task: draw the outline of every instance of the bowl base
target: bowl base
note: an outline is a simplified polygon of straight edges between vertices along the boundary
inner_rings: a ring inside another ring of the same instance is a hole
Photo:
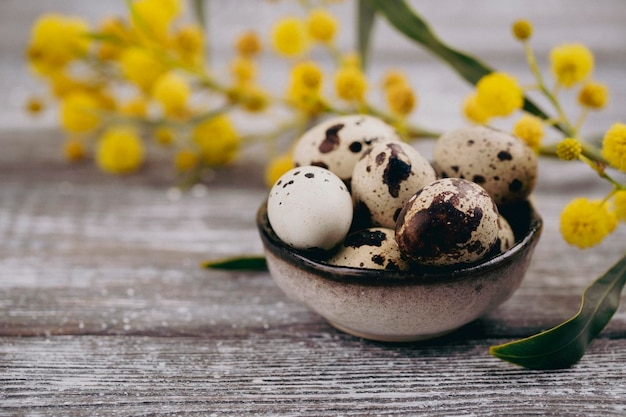
[[[326,320],[335,328],[343,332],[357,337],[380,342],[412,342],[429,340],[449,334],[458,329],[456,328],[440,332],[416,335],[403,335],[381,334],[375,334],[352,329],[336,323],[332,321]]]

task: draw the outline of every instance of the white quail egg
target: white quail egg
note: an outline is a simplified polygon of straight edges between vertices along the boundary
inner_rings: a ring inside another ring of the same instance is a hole
[[[476,262],[488,254],[496,242],[499,228],[498,224],[499,212],[494,202],[484,189],[475,183],[458,178],[448,178],[435,181],[419,190],[406,204],[399,216],[395,230],[397,243],[404,256],[420,264],[427,265],[450,265]]]
[[[405,203],[415,192],[436,179],[435,171],[427,160],[414,148],[410,144],[403,142],[387,142],[377,144],[367,150],[355,165],[352,177],[352,195],[356,207],[369,215],[372,224],[389,228],[394,228],[399,214]]]
[[[350,233],[339,247],[338,252],[326,262],[333,265],[362,268],[392,270],[408,270],[410,265],[402,256],[394,237],[394,230],[387,228],[369,228]]]
[[[293,159],[296,166],[314,165],[328,169],[349,184],[354,166],[364,152],[375,143],[386,141],[399,141],[400,139],[394,128],[380,119],[366,115],[351,115],[337,117],[327,120],[311,128],[300,137],[296,143],[293,152]]]
[[[529,196],[535,186],[537,175],[537,158],[535,152],[522,141],[507,132],[483,126],[471,126],[444,133],[435,144],[433,152],[433,164],[439,177],[453,177],[467,179],[480,185],[489,193],[498,205],[502,205],[524,200]]]
[[[280,239],[287,244],[297,249],[319,249],[328,250],[336,246],[346,237],[352,221],[353,213],[353,208],[351,196],[342,180],[328,170],[313,166],[293,168],[281,176],[271,188],[267,202],[268,218],[273,230]]]

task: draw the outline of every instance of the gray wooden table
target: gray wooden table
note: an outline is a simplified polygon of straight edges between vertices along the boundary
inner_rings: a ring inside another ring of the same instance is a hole
[[[563,243],[558,230],[558,216],[563,206],[574,196],[603,196],[604,183],[579,165],[543,159],[540,164],[540,179],[533,197],[545,222],[545,228],[527,276],[514,296],[495,311],[446,337],[422,343],[392,344],[372,342],[343,334],[304,307],[286,298],[267,273],[237,273],[201,270],[202,260],[262,251],[253,218],[267,191],[261,180],[262,163],[247,155],[236,165],[216,173],[214,180],[181,194],[172,188],[173,178],[158,156],[137,176],[118,178],[99,173],[90,162],[69,166],[58,156],[62,136],[52,125],[14,126],[12,120],[21,120],[14,100],[3,106],[0,133],[0,416],[296,415],[313,416],[347,415],[522,416],[540,415],[587,416],[626,415],[626,307],[622,304],[609,325],[591,345],[585,357],[571,369],[556,371],[528,371],[490,357],[487,347],[530,335],[563,321],[576,312],[583,289],[625,253],[626,227],[621,227],[600,246],[582,252]],[[594,116],[591,126],[600,129],[621,118],[626,100],[623,4],[609,1],[592,10],[569,10],[581,37],[598,48],[599,77],[613,86],[612,105],[603,116]],[[456,102],[468,91],[437,63],[420,62],[414,76],[419,82],[422,118],[434,126],[459,124]],[[556,39],[572,32],[572,26],[556,19],[564,2],[532,2],[532,7],[513,1],[512,14],[487,1],[478,2],[492,15],[532,15],[547,29],[552,15]],[[463,20],[459,30],[450,30],[449,21],[468,10],[449,11],[425,4],[425,11],[450,40],[480,47],[485,33],[464,32],[472,23]],[[488,60],[501,67],[519,68],[519,60],[496,40]],[[23,78],[4,60],[2,85],[16,98],[26,94],[16,86]],[[11,7],[21,10],[22,22],[33,13],[19,2],[5,1],[3,13]],[[41,2],[55,8],[63,2]],[[79,9],[88,3],[70,2]]]

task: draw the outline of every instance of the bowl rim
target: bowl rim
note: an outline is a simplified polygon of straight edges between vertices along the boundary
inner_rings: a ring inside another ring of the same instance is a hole
[[[543,229],[543,221],[532,203],[527,200],[521,203],[527,206],[529,217],[528,232],[507,251],[482,262],[465,266],[431,266],[407,271],[395,270],[383,270],[331,265],[315,258],[314,252],[295,249],[285,243],[276,236],[271,227],[267,214],[267,199],[265,199],[257,211],[256,222],[265,250],[292,265],[333,281],[348,283],[358,283],[364,285],[429,285],[441,283],[447,283],[480,276],[487,272],[497,269],[502,269],[521,258],[536,245]]]

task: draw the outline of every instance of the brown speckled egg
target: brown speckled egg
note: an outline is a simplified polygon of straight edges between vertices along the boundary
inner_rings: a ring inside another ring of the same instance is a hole
[[[463,178],[477,183],[487,191],[499,206],[526,199],[535,186],[537,175],[537,158],[535,152],[522,141],[507,132],[483,126],[471,126],[444,133],[437,141],[433,151],[433,164],[439,176],[444,177]]]
[[[436,179],[435,171],[427,160],[414,148],[410,144],[403,142],[388,142],[386,143],[378,143],[365,152],[361,159],[355,165],[352,177],[352,194],[355,206],[369,214],[372,225],[394,228],[399,214],[405,203],[418,190]]]
[[[323,167],[329,170],[349,184],[355,164],[367,149],[378,142],[399,141],[399,136],[394,128],[380,119],[366,115],[350,115],[332,118],[313,127],[303,134],[296,142],[293,153],[293,159],[296,166],[302,166],[311,165]]]
[[[510,249],[515,243],[515,236],[513,231],[510,225],[506,219],[500,214],[499,221],[499,226],[498,237],[499,249],[500,253],[503,253]]]
[[[473,182],[457,178],[448,178],[435,181],[419,190],[407,203],[399,215],[395,231],[397,244],[404,256],[420,264],[427,265],[448,265],[474,263],[488,254],[497,241],[499,228],[498,224],[499,212],[494,202],[484,189]]]
[[[350,233],[340,246],[338,252],[326,262],[333,265],[373,269],[396,270],[409,270],[409,264],[402,256],[394,237],[394,230],[386,228],[370,228]]]

